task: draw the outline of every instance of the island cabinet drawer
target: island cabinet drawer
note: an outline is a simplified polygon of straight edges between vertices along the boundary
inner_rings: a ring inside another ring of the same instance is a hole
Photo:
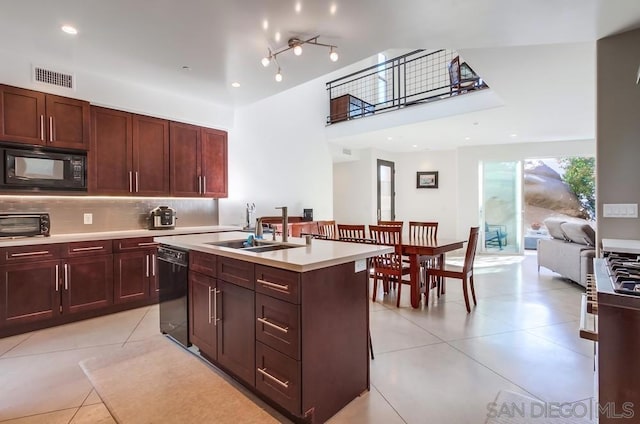
[[[200,252],[196,251],[189,251],[189,269],[211,277],[216,277],[217,267],[216,269],[217,261],[217,256],[210,254]]]
[[[301,363],[259,342],[256,342],[256,389],[295,415],[300,415],[301,411],[301,389],[300,385],[301,369]]]
[[[14,246],[12,247],[0,248],[0,264],[7,263],[19,263],[31,261],[36,261],[54,259],[58,259],[61,257],[61,253],[63,246],[62,244],[48,244],[46,245]]]
[[[217,261],[217,278],[224,281],[231,283],[253,290],[254,288],[254,276],[255,264],[226,257],[218,256]]]
[[[299,335],[300,321],[300,306],[286,302],[256,292],[255,300],[256,308],[256,339],[261,342],[297,360],[300,360],[300,339]]]
[[[117,253],[125,252],[135,250],[148,249],[157,247],[159,243],[154,242],[152,237],[143,237],[141,238],[137,238],[117,239],[113,240],[113,250]]]
[[[112,240],[101,240],[99,241],[88,241],[67,243],[63,245],[64,247],[64,256],[67,257],[88,256],[106,254],[112,254]]]
[[[300,304],[300,274],[295,272],[266,266],[260,265],[256,265],[256,281],[255,288],[256,292],[262,293],[291,303]]]

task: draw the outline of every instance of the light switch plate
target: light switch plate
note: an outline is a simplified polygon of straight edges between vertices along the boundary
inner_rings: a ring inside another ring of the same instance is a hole
[[[631,218],[638,218],[638,204],[603,204],[603,217]]]

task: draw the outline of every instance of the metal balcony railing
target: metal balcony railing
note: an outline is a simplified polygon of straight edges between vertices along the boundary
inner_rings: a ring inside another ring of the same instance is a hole
[[[454,58],[458,57],[458,52],[443,49],[424,54],[424,50],[417,50],[326,83],[330,101],[330,114],[327,118],[327,125],[356,118],[364,117],[417,104],[441,99],[488,87],[480,77],[465,63],[460,64],[456,75]]]

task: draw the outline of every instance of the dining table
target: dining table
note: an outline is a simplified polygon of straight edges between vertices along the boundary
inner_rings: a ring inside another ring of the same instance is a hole
[[[461,249],[467,240],[440,238],[418,238],[404,237],[401,241],[401,249],[402,255],[409,257],[410,268],[411,304],[414,309],[420,307],[420,271],[419,256],[425,255],[438,257],[438,266],[442,269],[444,268],[445,256],[446,253],[454,250]]]

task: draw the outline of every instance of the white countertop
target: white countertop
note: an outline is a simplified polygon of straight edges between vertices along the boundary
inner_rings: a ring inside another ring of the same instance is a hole
[[[154,230],[141,229],[137,230],[128,230],[85,233],[58,234],[47,237],[38,236],[34,237],[6,238],[0,238],[0,248],[5,247],[35,245],[84,241],[89,241],[111,239],[128,238],[145,237],[165,235],[191,234],[198,233],[210,233],[241,230],[238,226],[199,226],[197,227],[180,227],[172,229]]]
[[[640,254],[640,240],[613,239],[606,239],[602,238],[602,251],[623,253]]]
[[[313,239],[311,245],[306,245],[304,238],[289,237],[287,244],[296,244],[300,247],[257,253],[246,250],[211,245],[207,243],[231,240],[246,240],[250,233],[236,232],[223,232],[225,233],[184,235],[160,237],[154,237],[154,241],[181,249],[198,251],[298,272],[304,272],[355,261],[356,265],[366,269],[364,259],[386,253],[391,253],[395,250],[393,246],[384,246],[369,244]],[[271,236],[264,239],[270,241]],[[280,237],[276,241],[281,242]]]

